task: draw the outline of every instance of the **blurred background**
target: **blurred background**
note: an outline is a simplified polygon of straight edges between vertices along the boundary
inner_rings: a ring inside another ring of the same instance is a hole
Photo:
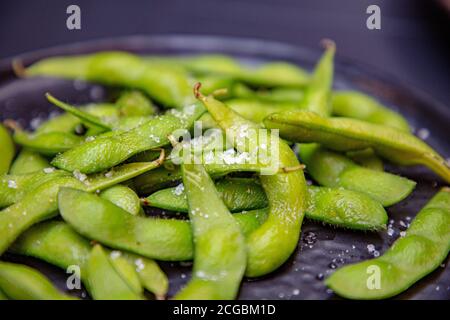
[[[90,0],[31,0],[0,1],[0,58],[6,58],[24,52],[67,43],[92,39],[137,34],[201,34],[246,37],[273,40],[304,46],[317,48],[320,40],[325,37],[333,39],[337,42],[338,55],[371,65],[389,74],[410,86],[420,89],[450,108],[450,12],[444,8],[448,0],[241,0],[169,0],[163,1],[141,0],[126,1]],[[66,26],[67,6],[77,4],[81,10],[81,30],[68,30]],[[370,30],[366,27],[367,7],[374,4],[381,8],[381,30]]]

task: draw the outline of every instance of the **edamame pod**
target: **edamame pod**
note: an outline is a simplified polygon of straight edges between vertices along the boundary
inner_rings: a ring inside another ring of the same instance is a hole
[[[415,187],[416,183],[408,179],[385,172],[373,170],[361,167],[343,155],[330,151],[326,150],[315,144],[302,144],[300,150],[300,157],[305,164],[308,172],[319,184],[329,187],[342,187],[346,189],[360,192],[368,195],[386,207],[399,202],[407,197]]]
[[[16,127],[13,138],[15,142],[20,145],[31,150],[47,156],[53,156],[61,152],[67,151],[83,143],[84,142],[84,138],[71,133],[59,132],[31,133],[22,130]]]
[[[143,296],[132,287],[128,283],[117,270],[111,260],[104,251],[100,245],[95,245],[90,254],[86,264],[86,268],[88,275],[88,282],[91,289],[90,292],[95,300],[144,300]]]
[[[335,292],[344,297],[352,299],[380,299],[392,297],[402,292],[419,280],[437,268],[447,256],[450,249],[450,188],[442,188],[425,206],[414,219],[404,237],[399,238],[390,249],[389,249],[380,257],[340,268],[326,280],[326,284]]]
[[[94,239],[112,248],[120,249],[158,260],[179,261],[192,259],[193,254],[192,237],[189,222],[182,220],[164,219],[134,216],[109,202],[95,195],[72,188],[62,188],[58,196],[59,207],[61,215],[76,231],[90,239]],[[263,216],[259,209],[233,216],[238,220],[247,220],[241,223],[246,226],[245,230],[254,230]],[[247,219],[247,214],[256,217]]]
[[[109,131],[112,129],[111,126],[105,123],[98,117],[73,106],[72,106],[57,99],[47,92],[45,95],[48,101],[67,112],[78,118],[83,122],[89,125],[93,125],[93,126],[97,127],[103,131]]]
[[[156,113],[156,108],[150,100],[142,93],[139,91],[133,90],[131,91],[127,91],[121,94],[119,98],[116,102],[116,104],[119,108],[121,115],[126,117],[135,116],[148,116],[152,115]]]
[[[165,187],[172,185],[181,180],[181,171],[179,166],[174,166],[169,169],[166,166],[162,166],[150,172],[138,176],[133,180],[133,184],[139,194],[148,194]],[[243,163],[235,164],[204,164],[205,168],[210,176],[217,178],[233,172],[261,172],[265,166],[260,164]]]
[[[0,143],[1,147],[0,170],[0,175],[7,173],[9,170],[10,166],[15,154],[15,148],[13,142],[9,133],[7,129],[1,124],[0,125]]]
[[[84,283],[88,285],[86,278],[87,274],[84,269],[91,250],[91,246],[88,240],[84,238],[74,231],[67,223],[60,221],[50,221],[37,224],[26,231],[14,242],[9,251],[18,254],[30,256],[40,259],[66,270],[69,266],[74,265],[80,266],[81,272],[81,278]],[[114,251],[110,255],[123,257],[133,266],[135,266],[140,281],[145,288],[160,298],[164,297],[168,289],[168,280],[165,274],[154,261],[141,256],[126,252]]]
[[[330,90],[332,86],[333,76],[333,62],[335,51],[335,43],[329,40],[324,41],[327,49],[315,67],[313,75],[312,75],[305,92],[304,97],[300,103],[300,108],[314,112],[325,117],[331,115],[331,108],[330,101],[331,97]]]
[[[46,158],[42,157],[39,153],[26,149],[22,149],[14,161],[10,169],[9,173],[13,175],[20,174],[26,174],[36,172],[47,168],[51,168],[50,164]]]
[[[385,227],[388,219],[386,212],[380,203],[365,194],[341,188],[332,188],[312,186],[308,186],[308,198],[305,216],[310,219],[323,222],[332,225],[358,230],[377,230]],[[252,179],[225,179],[216,182],[216,187],[219,194],[230,211],[238,211],[268,207],[268,203],[264,191],[260,185]],[[180,187],[160,190],[144,199],[143,203],[147,205],[178,212],[188,212],[188,206],[186,196]]]
[[[24,265],[4,262],[0,262],[0,288],[10,299],[23,300],[71,300],[76,299],[60,292],[46,277],[36,270]]]
[[[278,153],[276,169],[285,167],[298,168],[294,170],[286,170],[279,174],[277,169],[273,174],[261,175],[260,180],[267,197],[269,205],[269,212],[267,220],[247,238],[248,258],[246,276],[253,277],[260,276],[272,272],[284,263],[296,248],[298,241],[306,204],[307,193],[305,180],[298,161],[295,154],[286,143],[277,137],[269,136],[266,142],[273,137],[278,145],[278,149],[274,151]],[[248,134],[249,130],[260,130],[260,126],[240,116],[221,102],[211,97],[205,97],[198,91],[199,85],[195,89],[196,96],[205,106],[214,119],[227,134],[228,138],[240,152],[247,152],[259,147],[258,134]],[[269,157],[276,157],[272,153]]]
[[[98,174],[88,178],[80,173],[76,174],[77,178],[69,176],[63,176],[52,179],[40,185],[24,195],[21,200],[1,211],[0,212],[0,232],[3,236],[0,239],[0,254],[4,252],[8,247],[21,233],[32,225],[43,220],[53,217],[56,213],[58,208],[57,201],[57,195],[60,187],[71,187],[92,192],[110,187],[112,185],[123,182],[156,167],[160,164],[160,159],[151,163],[137,164],[126,164],[118,167],[111,175],[106,174]],[[138,165],[137,169],[133,166]]]
[[[183,180],[189,205],[189,213],[195,249],[193,275],[190,281],[174,298],[179,299],[235,299],[246,267],[247,257],[245,239],[239,226],[226,207],[216,190],[213,182],[201,164],[182,164]]]
[[[116,185],[105,190],[100,193],[100,197],[109,201],[127,211],[133,215],[138,215],[143,214],[143,209],[142,211],[141,203],[139,198],[133,190],[126,186],[120,185]]]
[[[59,210],[63,218],[81,234],[111,247],[121,249],[159,260],[176,261],[188,260],[192,258],[192,238],[189,225],[185,221],[161,219],[133,216],[106,200],[79,190],[67,188],[61,188],[58,197]]]
[[[83,144],[55,157],[52,162],[54,166],[70,171],[78,170],[83,173],[93,173],[105,170],[126,160],[137,153],[163,146],[169,143],[168,136],[174,131],[178,129],[188,129],[192,126],[194,121],[204,112],[204,108],[198,105],[192,105],[185,108],[183,113],[177,110],[172,110],[161,116],[155,117],[144,124],[129,131],[117,135],[100,137],[92,141]]]
[[[240,178],[226,178],[216,182],[215,187],[223,202],[231,212],[239,212],[245,210],[261,209],[267,207],[268,203],[263,188],[254,179]],[[180,212],[188,212],[188,205],[186,195],[183,184],[179,184],[176,188],[172,188],[160,190],[143,199],[144,205],[156,207],[167,210],[170,210]]]
[[[70,175],[68,173],[61,170],[49,171],[47,173],[42,170],[37,172],[27,174],[9,175],[4,175],[0,177],[0,209],[11,205],[22,199],[28,192],[43,184],[58,177],[66,176]]]
[[[333,150],[342,151],[350,151],[371,148],[379,155],[394,163],[402,165],[425,165],[448,182],[450,182],[450,168],[446,162],[440,155],[424,142],[411,134],[397,129],[348,118],[323,118],[312,112],[302,111],[287,111],[282,113],[272,114],[263,121],[268,128],[278,128],[282,137],[291,141],[302,142],[315,142]]]
[[[84,79],[105,84],[140,89],[162,104],[169,107],[183,107],[194,102],[191,91],[188,75],[182,70],[160,64],[149,63],[137,56],[124,52],[102,52],[88,55],[72,57],[55,57],[42,60],[28,68],[26,71],[26,76],[53,76],[74,79]]]
[[[406,119],[398,113],[384,106],[373,98],[360,92],[348,90],[350,91],[337,91],[332,94],[332,111],[333,115],[342,117],[353,118],[366,121],[372,123],[379,124],[399,129],[407,132],[411,131],[408,123]]]

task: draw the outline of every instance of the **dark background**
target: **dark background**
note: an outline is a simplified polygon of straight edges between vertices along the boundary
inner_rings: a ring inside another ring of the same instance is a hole
[[[242,0],[168,0],[164,1],[58,0],[51,1],[39,0],[32,1],[17,0],[0,2],[0,58],[8,57],[23,52],[83,40],[123,35],[176,33],[211,34],[260,38],[292,43],[304,46],[317,47],[320,39],[326,37],[334,39],[337,43],[339,55],[372,65],[425,92],[450,107],[450,38],[449,15],[433,0]],[[382,30],[367,30],[366,25],[366,9],[371,3],[381,6]],[[66,7],[71,4],[80,5],[82,30],[69,31],[66,27]]]

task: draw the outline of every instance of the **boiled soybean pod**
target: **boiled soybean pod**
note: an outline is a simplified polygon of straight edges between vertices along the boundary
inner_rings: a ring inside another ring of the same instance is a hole
[[[402,115],[384,106],[373,98],[360,92],[348,90],[349,91],[337,91],[332,94],[332,112],[334,116],[337,116],[362,120],[372,123],[384,125],[408,132],[411,130],[407,121]]]
[[[80,109],[63,102],[57,99],[50,94],[46,92],[46,97],[51,103],[69,113],[77,117],[84,122],[88,124],[93,125],[107,131],[111,130],[111,127],[107,124],[102,122],[102,120],[94,115],[87,113]]]
[[[142,208],[140,203],[140,199],[132,189],[126,186],[122,185],[116,185],[101,192],[100,195],[102,198],[110,201],[116,205],[127,211],[132,214],[135,215],[143,214]]]
[[[76,299],[59,291],[46,277],[36,270],[28,266],[17,264],[4,262],[0,262],[0,288],[10,299],[23,300],[69,300]]]
[[[195,249],[194,256],[193,276],[189,283],[176,295],[175,299],[235,299],[246,267],[247,257],[245,239],[239,226],[226,207],[216,191],[213,182],[201,164],[182,164],[183,179],[189,204],[189,215],[191,223]]]
[[[103,174],[92,177],[88,177],[78,174],[78,179],[70,176],[63,176],[52,179],[40,185],[26,194],[17,202],[1,211],[0,212],[0,231],[3,236],[0,239],[0,254],[4,252],[9,246],[20,234],[31,226],[36,223],[50,218],[56,215],[58,209],[57,198],[58,191],[62,187],[71,187],[92,192],[110,187],[115,184],[120,183],[133,178],[137,175],[152,169],[156,167],[160,164],[159,160],[150,163],[136,164],[124,164],[117,170],[110,175]],[[138,169],[134,166],[138,165]]]
[[[33,65],[26,70],[26,76],[50,76],[67,78],[72,79],[83,79],[109,85],[140,89],[165,106],[178,108],[186,106],[194,102],[191,92],[191,87],[188,75],[181,70],[168,66],[149,63],[137,56],[124,52],[102,52],[93,54],[81,56],[63,57],[53,57],[42,60]]]
[[[134,216],[110,202],[95,195],[79,190],[71,188],[62,188],[58,195],[59,208],[62,217],[68,223],[79,233],[90,239],[93,239],[112,248],[119,249],[138,254],[145,257],[168,261],[180,261],[193,259],[193,252],[192,235],[188,221]],[[246,215],[253,215],[257,218],[265,216],[260,212],[251,211],[234,216],[236,220],[245,219],[245,225],[249,222],[259,223],[260,219],[246,219]],[[255,230],[257,226],[247,227],[246,230]]]
[[[379,202],[373,199],[366,194],[341,188],[332,188],[313,186],[308,186],[308,198],[305,216],[309,219],[315,220],[335,226],[358,230],[375,230],[384,228],[388,219],[386,212]],[[260,184],[251,179],[226,179],[216,182],[216,187],[219,194],[231,212],[238,207],[240,211],[267,207],[268,203],[263,189]],[[188,206],[186,196],[180,187],[160,190],[144,199],[143,204],[177,212],[188,212]]]
[[[47,168],[51,168],[49,161],[38,153],[25,148],[21,150],[11,166],[9,173],[14,175],[15,174],[26,174],[39,171]]]
[[[9,250],[14,253],[34,257],[45,261],[66,270],[70,265],[78,265],[81,269],[81,278],[86,285],[88,285],[86,277],[87,273],[83,271],[91,250],[91,246],[88,240],[84,238],[74,231],[75,230],[66,223],[61,221],[50,221],[37,224],[26,231],[13,243]],[[158,297],[162,297],[167,293],[168,285],[168,281],[166,276],[154,261],[137,255],[126,252],[115,251],[110,254],[115,257],[119,255],[125,258],[131,265],[136,267],[141,282],[144,287]]]
[[[15,154],[15,149],[14,144],[8,131],[1,123],[0,125],[0,142],[1,150],[0,148],[1,153],[0,166],[0,175],[8,172],[13,159]]]
[[[204,108],[198,105],[193,105],[185,108],[183,112],[176,110],[170,111],[163,115],[153,118],[144,124],[126,132],[117,135],[100,137],[92,141],[83,144],[55,157],[52,162],[53,165],[64,170],[73,171],[77,170],[85,174],[98,172],[107,169],[124,161],[138,153],[163,146],[169,143],[168,136],[174,131],[178,129],[188,129],[192,126],[194,121],[204,112]]]
[[[260,179],[269,203],[269,212],[267,220],[247,238],[248,256],[246,275],[253,277],[260,276],[272,272],[284,263],[296,248],[306,205],[307,192],[305,179],[301,170],[286,171],[279,174],[278,167],[290,167],[301,168],[294,153],[286,143],[269,134],[270,138],[274,138],[274,144],[278,143],[279,149],[273,152],[278,152],[275,174],[260,175]],[[233,141],[235,147],[241,152],[246,152],[253,148],[259,148],[258,139],[246,135],[249,130],[260,130],[260,126],[243,118],[221,102],[211,97],[206,97],[200,94],[196,85],[196,95],[203,103],[214,119],[227,134],[227,138]]]
[[[333,62],[335,51],[335,44],[330,41],[325,42],[327,46],[325,52],[316,66],[307,87],[303,98],[300,104],[300,108],[309,110],[323,116],[329,116],[331,113],[331,108],[330,101],[331,97],[330,93],[333,79]]]
[[[302,111],[289,111],[268,116],[264,122],[268,128],[278,128],[282,137],[291,141],[302,142],[315,142],[333,150],[342,151],[362,150],[370,147],[380,156],[394,163],[402,165],[425,165],[448,182],[450,182],[450,167],[438,153],[420,139],[404,131],[389,127],[370,123],[354,119],[344,118],[323,118],[312,112]]]
[[[99,300],[140,300],[144,297],[139,293],[135,291],[135,288],[131,287],[115,269],[111,260],[100,245],[95,245],[90,254],[86,266],[88,277],[89,286],[91,289],[91,293],[94,299]]]
[[[337,294],[350,299],[382,299],[394,296],[402,292],[437,268],[447,256],[450,249],[450,188],[443,188],[426,204],[413,220],[405,236],[400,238],[380,257],[340,268],[326,280],[326,284]],[[374,278],[378,275],[378,279]]]
[[[366,194],[379,202],[384,206],[389,206],[399,202],[407,197],[413,190],[416,184],[414,181],[389,173],[365,168],[358,165],[346,157],[338,153],[324,149],[315,144],[302,144],[299,152],[302,160],[306,165],[308,173],[321,185],[329,187],[341,187]]]

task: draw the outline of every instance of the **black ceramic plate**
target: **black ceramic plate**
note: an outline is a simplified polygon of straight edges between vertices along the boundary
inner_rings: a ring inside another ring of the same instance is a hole
[[[367,233],[338,229],[307,221],[303,224],[301,240],[295,253],[279,270],[261,279],[244,281],[238,298],[245,299],[332,299],[337,297],[324,286],[322,279],[342,265],[372,258],[367,248],[369,244],[374,245],[376,250],[382,253],[391,245],[418,211],[443,183],[437,177],[424,168],[389,168],[388,170],[405,175],[418,182],[417,188],[407,200],[388,209],[394,234],[390,236],[387,232]],[[286,60],[311,69],[321,54],[319,50],[313,51],[284,44],[256,40],[193,36],[158,36],[154,37],[132,37],[102,40],[43,50],[19,56],[26,65],[47,56],[87,53],[102,50],[125,50],[142,54],[194,54],[215,52],[233,55],[248,63],[259,63],[271,60]],[[403,86],[386,74],[337,58],[336,63],[335,88],[353,88],[364,91],[379,98],[386,104],[406,116],[414,128],[430,133],[426,141],[446,157],[450,157],[450,140],[447,135],[450,122],[450,109],[438,104],[421,92]],[[21,120],[26,126],[35,117],[45,117],[56,108],[50,106],[43,97],[46,91],[73,103],[83,103],[105,99],[107,92],[103,87],[79,82],[50,79],[29,79],[21,80],[14,78],[10,66],[11,60],[0,61],[0,119],[12,118]],[[450,299],[450,270],[446,262],[431,274],[397,297],[401,299]],[[35,266],[50,277],[61,289],[65,290],[66,273],[36,259],[6,255],[6,259]],[[161,263],[170,278],[170,296],[189,280],[191,265],[176,263]]]

